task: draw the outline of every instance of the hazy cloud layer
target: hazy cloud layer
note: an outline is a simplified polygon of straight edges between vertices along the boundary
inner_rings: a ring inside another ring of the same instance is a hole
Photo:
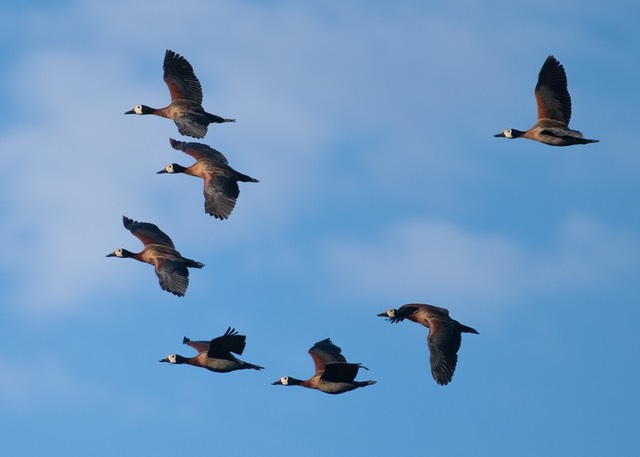
[[[102,256],[114,247],[138,245],[119,224],[121,215],[154,222],[180,239],[175,222],[202,209],[201,183],[186,177],[157,177],[154,173],[171,161],[188,164],[191,159],[168,148],[168,136],[179,137],[172,122],[155,118],[124,117],[123,112],[139,102],[160,106],[168,102],[168,92],[162,80],[161,61],[165,47],[171,47],[190,58],[204,86],[206,108],[239,119],[236,125],[213,126],[205,141],[224,152],[234,167],[261,180],[259,185],[243,186],[235,229],[221,228],[220,235],[195,245],[203,249],[236,244],[242,256],[242,241],[267,235],[264,241],[277,246],[303,229],[312,243],[322,246],[332,236],[300,224],[300,215],[320,205],[330,218],[333,202],[367,206],[405,200],[407,208],[419,202],[408,182],[419,182],[426,193],[439,190],[432,204],[438,209],[460,208],[472,182],[481,182],[497,172],[467,142],[479,132],[490,141],[487,113],[497,109],[493,100],[513,87],[524,92],[500,110],[514,112],[513,120],[534,118],[531,91],[538,62],[515,73],[503,70],[514,66],[498,55],[482,53],[490,44],[481,29],[447,20],[443,11],[419,11],[416,17],[399,8],[395,21],[373,13],[362,17],[356,30],[342,7],[325,6],[325,16],[294,8],[272,9],[199,4],[203,14],[189,17],[189,27],[206,27],[208,14],[229,16],[222,29],[213,31],[211,42],[201,42],[180,34],[164,46],[148,34],[149,27],[175,19],[177,28],[187,26],[184,18],[175,18],[172,2],[160,2],[151,11],[136,4],[118,7],[81,3],[79,9],[62,9],[51,16],[32,13],[23,30],[35,40],[45,40],[42,30],[53,26],[56,39],[16,60],[8,76],[16,112],[14,127],[0,138],[6,161],[17,169],[2,182],[4,217],[0,226],[0,236],[11,241],[0,264],[12,279],[9,288],[12,305],[21,309],[70,310],[82,305],[92,294],[126,282]],[[488,290],[500,297],[501,284],[516,281],[514,270],[528,256],[510,241],[444,223],[427,226],[439,243],[419,236],[419,228],[384,228],[390,221],[380,220],[379,233],[401,231],[400,251],[407,253],[394,262],[410,264],[452,290],[462,276],[471,290]],[[422,274],[401,273],[397,279],[403,283],[422,282]],[[498,265],[477,270],[484,260],[498,256]],[[230,24],[239,24],[252,34],[238,33]],[[396,249],[389,249],[390,258],[398,256]],[[196,225],[212,222],[201,218]]]
[[[322,418],[333,449],[370,455],[416,454],[412,440],[379,440],[380,426],[392,431],[401,422],[405,436],[421,436],[428,422],[431,453],[493,455],[496,442],[509,455],[581,454],[632,454],[636,439],[638,369],[634,364],[640,246],[637,203],[639,155],[634,144],[638,58],[637,0],[608,3],[544,1],[516,8],[507,2],[472,3],[228,1],[78,2],[3,5],[0,141],[2,176],[0,180],[0,321],[5,342],[0,353],[0,402],[8,452],[23,455],[121,455],[232,454],[261,455],[266,448],[283,455],[325,455],[326,448],[309,446],[316,437],[308,424]],[[169,147],[169,136],[183,140],[170,120],[122,114],[138,103],[163,107],[170,99],[162,77],[162,58],[167,47],[187,57],[203,85],[205,109],[239,122],[211,127],[204,142],[224,152],[233,167],[262,181],[244,186],[231,219],[222,223],[203,213],[202,181],[188,176],[155,175],[170,161],[188,166],[193,159]],[[553,53],[567,69],[573,104],[572,126],[602,142],[584,147],[552,148],[529,141],[504,141],[491,136],[507,127],[526,128],[535,122],[534,86],[541,63]],[[443,389],[430,378],[425,329],[413,324],[389,325],[374,314],[408,301],[425,301],[451,308],[453,317],[479,329],[481,335],[465,335],[454,382]],[[116,247],[139,250],[141,243],[122,227],[121,215],[159,224],[184,254],[207,264],[193,273],[188,295],[181,300],[160,290],[151,266],[104,256]],[[279,375],[312,373],[308,347],[327,336],[343,347],[349,360],[365,363],[376,386],[333,398],[309,390],[271,386]],[[220,374],[157,362],[173,351],[194,354],[181,344],[182,335],[205,340],[231,326],[248,335],[246,359],[265,366],[265,371]],[[228,440],[201,440],[208,430],[221,430]],[[603,312],[614,316],[617,322],[604,326]],[[413,392],[414,402],[398,396],[401,390]],[[548,439],[531,441],[531,429]]]

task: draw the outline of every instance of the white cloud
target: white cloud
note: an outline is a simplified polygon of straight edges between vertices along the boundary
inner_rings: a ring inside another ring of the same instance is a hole
[[[154,183],[139,171],[147,169],[148,148],[144,137],[127,137],[126,127],[119,128],[124,109],[114,95],[124,84],[123,72],[99,58],[56,52],[36,53],[22,61],[14,85],[24,94],[21,99],[23,110],[34,112],[37,119],[4,135],[0,141],[10,160],[16,163],[15,171],[2,184],[7,211],[0,226],[1,238],[14,241],[6,246],[2,264],[18,277],[10,289],[13,293],[11,303],[27,312],[34,309],[63,309],[76,307],[98,283],[108,281],[109,275],[102,257],[111,249],[122,212],[144,206],[144,201],[154,189]],[[46,75],[47,84],[43,84],[42,75]]]
[[[612,279],[631,268],[637,268],[640,239],[633,233],[608,227],[588,217],[576,216],[566,220],[558,230],[555,240],[542,248],[527,246],[505,236],[482,233],[441,221],[417,220],[396,224],[380,235],[366,241],[349,239],[332,242],[327,249],[326,264],[340,282],[346,294],[395,303],[405,301],[424,301],[445,306],[453,302],[458,307],[476,308],[480,305],[489,309],[510,305],[530,295],[609,287]]]

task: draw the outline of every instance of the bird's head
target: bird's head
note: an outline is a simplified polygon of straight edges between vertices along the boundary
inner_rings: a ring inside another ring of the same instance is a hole
[[[401,321],[405,319],[404,318],[398,314],[398,310],[391,308],[382,313],[378,314],[379,317],[384,317],[392,323],[396,323]]]
[[[145,105],[136,105],[134,108],[124,113],[125,114],[135,114],[140,115],[151,114],[155,111],[153,109]]]

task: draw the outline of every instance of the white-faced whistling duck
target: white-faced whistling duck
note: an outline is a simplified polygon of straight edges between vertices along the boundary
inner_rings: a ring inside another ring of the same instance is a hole
[[[506,129],[494,137],[517,138],[521,137],[537,141],[554,146],[566,146],[578,144],[585,144],[598,142],[598,140],[584,138],[581,132],[569,129],[569,124],[571,116],[571,99],[567,87],[567,78],[563,67],[553,56],[549,56],[541,68],[535,90],[535,94],[538,110],[538,121],[530,130],[522,131],[515,129]]]
[[[206,213],[222,220],[228,218],[235,206],[239,193],[238,181],[247,182],[260,182],[255,179],[238,172],[230,167],[224,155],[218,151],[204,144],[192,142],[182,142],[170,138],[170,144],[174,149],[182,151],[196,159],[196,163],[188,167],[184,167],[174,162],[156,173],[182,173],[202,178],[204,179],[204,192],[205,202],[204,207]]]
[[[449,311],[443,308],[425,304],[406,304],[397,309],[390,309],[377,316],[386,317],[392,324],[407,319],[429,328],[428,343],[432,376],[439,385],[445,385],[451,382],[456,366],[458,357],[457,353],[461,345],[461,333],[478,333],[475,329],[468,327],[449,317]]]
[[[185,58],[167,49],[164,60],[164,80],[169,89],[171,97],[171,104],[164,108],[157,109],[144,105],[137,105],[131,110],[124,113],[141,115],[152,114],[174,120],[180,134],[197,138],[203,138],[206,134],[209,123],[235,122],[234,118],[229,120],[207,112],[201,107],[203,98],[201,85],[190,64]]]
[[[335,345],[328,338],[318,342],[308,351],[314,361],[316,370],[313,377],[304,381],[288,376],[283,377],[277,381],[272,383],[272,385],[283,385],[287,386],[296,385],[318,390],[330,394],[338,394],[353,390],[357,388],[375,384],[377,381],[354,381],[360,367],[369,370],[359,363],[348,363],[343,355],[341,355],[341,349]]]
[[[184,257],[177,251],[171,239],[154,224],[134,221],[123,215],[123,225],[146,246],[141,252],[136,253],[120,248],[111,253],[107,254],[107,257],[131,258],[154,265],[161,289],[179,296],[184,296],[188,287],[189,279],[188,268],[203,268],[204,264]]]
[[[187,364],[208,369],[213,372],[224,373],[238,370],[249,369],[262,370],[263,367],[245,362],[236,358],[232,353],[242,355],[246,342],[246,336],[237,334],[236,330],[229,327],[223,336],[215,338],[210,341],[192,341],[186,337],[183,338],[183,344],[187,344],[200,353],[196,356],[187,358],[177,354],[171,354],[166,358],[159,361],[174,364]]]

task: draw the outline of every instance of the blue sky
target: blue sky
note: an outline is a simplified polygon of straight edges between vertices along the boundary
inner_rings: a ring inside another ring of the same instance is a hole
[[[640,156],[636,143],[640,39],[638,2],[478,2],[256,2],[189,1],[115,2],[34,2],[2,6],[0,144],[4,164],[0,188],[0,339],[0,419],[3,453],[22,456],[205,455],[520,455],[634,455],[640,452],[640,345],[636,336],[640,293]],[[189,165],[191,158],[170,148],[169,137],[181,139],[172,121],[122,115],[136,104],[164,107],[170,97],[162,78],[162,60],[167,47],[187,57],[202,83],[206,110],[239,122],[211,127],[203,142],[223,152],[233,167],[262,181],[244,185],[232,218],[221,223],[203,213],[202,182],[195,178],[154,174],[171,161]],[[534,89],[539,68],[550,53],[566,67],[573,104],[572,127],[601,143],[567,148],[492,138],[505,128],[527,129],[535,123]],[[453,317],[481,333],[464,337],[454,382],[438,387],[428,371],[427,330],[410,322],[391,326],[375,314],[412,301],[448,307]],[[207,264],[203,270],[192,270],[188,294],[180,299],[160,290],[151,266],[104,256],[118,246],[136,251],[142,245],[122,227],[121,215],[158,224],[186,256]],[[378,380],[376,385],[335,397],[301,388],[271,386],[283,374],[304,378],[314,372],[307,348],[330,336],[349,359],[371,368],[358,378]],[[244,358],[266,370],[223,374],[157,363],[169,353],[192,354],[181,337],[200,340],[220,336],[230,325],[248,337]]]

